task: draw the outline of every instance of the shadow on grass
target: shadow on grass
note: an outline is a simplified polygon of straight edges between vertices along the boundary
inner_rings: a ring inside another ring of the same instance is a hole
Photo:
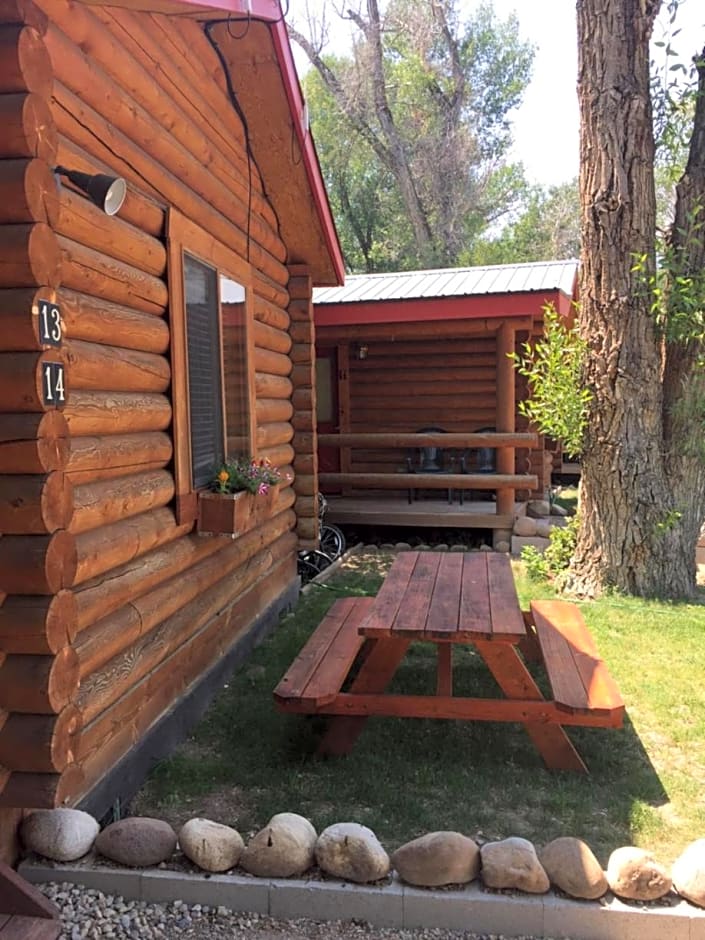
[[[325,720],[277,712],[271,692],[337,595],[376,593],[384,565],[378,560],[371,570],[341,572],[331,586],[314,588],[223,688],[188,742],[156,768],[132,810],[158,815],[178,826],[194,815],[214,814],[212,796],[217,792],[217,819],[245,833],[259,829],[275,812],[294,811],[309,817],[319,831],[335,821],[354,821],[370,826],[389,849],[430,830],[453,829],[492,840],[518,834],[540,844],[560,835],[576,835],[587,840],[603,864],[614,847],[631,843],[635,812],[664,803],[669,799],[629,717],[622,729],[567,729],[590,770],[590,776],[547,771],[521,725],[412,719],[371,718],[349,757],[320,760],[314,754]],[[398,691],[433,692],[435,659],[429,647],[413,645],[392,686]],[[456,693],[492,696],[499,693],[479,657],[464,647],[455,655]]]

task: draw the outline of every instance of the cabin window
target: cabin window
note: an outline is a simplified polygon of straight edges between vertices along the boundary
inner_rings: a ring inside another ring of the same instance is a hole
[[[170,213],[169,238],[169,281],[172,358],[172,394],[177,520],[181,523],[195,521],[197,511],[197,492],[208,487],[217,466],[227,457],[254,454],[253,400],[254,392],[250,376],[250,298],[242,263],[231,251],[176,214]]]

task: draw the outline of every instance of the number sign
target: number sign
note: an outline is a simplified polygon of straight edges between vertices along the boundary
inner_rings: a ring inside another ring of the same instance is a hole
[[[39,314],[40,340],[42,344],[54,346],[60,346],[62,342],[62,338],[61,311],[59,306],[46,300],[39,300]]]
[[[64,367],[63,363],[51,362],[42,362],[43,394],[43,400],[46,405],[57,407],[65,403]]]

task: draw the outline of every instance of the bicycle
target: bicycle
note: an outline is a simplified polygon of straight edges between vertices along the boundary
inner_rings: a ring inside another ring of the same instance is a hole
[[[321,551],[330,556],[332,560],[336,560],[344,554],[346,547],[346,541],[345,536],[341,529],[333,524],[325,522],[325,514],[327,510],[328,504],[324,495],[318,492],[319,543],[319,546]]]
[[[312,580],[332,563],[334,559],[324,552],[319,549],[303,550],[298,553],[297,564],[297,572],[301,580],[302,585],[306,584]]]

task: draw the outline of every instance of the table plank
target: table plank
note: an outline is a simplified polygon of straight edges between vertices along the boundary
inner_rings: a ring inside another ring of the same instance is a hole
[[[397,556],[378,593],[371,611],[367,618],[362,622],[359,629],[362,635],[371,637],[390,636],[399,606],[403,598],[416,563],[419,552],[405,552]]]
[[[462,583],[463,557],[460,553],[442,554],[426,622],[425,632],[429,638],[438,639],[452,639],[458,630],[460,610],[460,600]]]
[[[423,637],[426,627],[426,621],[435,585],[441,557],[440,553],[432,552],[419,552],[412,576],[407,585],[405,593],[396,615],[392,632],[393,636],[406,636]]]
[[[491,636],[490,606],[488,586],[487,567],[487,553],[481,552],[463,554],[463,565],[459,620],[459,633],[469,639],[476,636],[487,638]]]
[[[492,627],[492,634],[495,639],[504,638],[517,641],[526,635],[524,620],[520,608],[510,562],[506,555],[487,553],[488,589],[490,605],[490,619]]]

